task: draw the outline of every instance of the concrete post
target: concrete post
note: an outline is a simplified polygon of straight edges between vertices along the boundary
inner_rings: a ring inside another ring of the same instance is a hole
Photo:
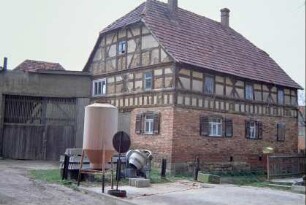
[[[75,137],[76,135],[75,143],[75,147],[80,148],[82,147],[83,143],[83,136],[84,122],[85,110],[85,106],[89,105],[90,101],[89,98],[77,98],[76,103],[77,114],[76,118],[76,130]]]

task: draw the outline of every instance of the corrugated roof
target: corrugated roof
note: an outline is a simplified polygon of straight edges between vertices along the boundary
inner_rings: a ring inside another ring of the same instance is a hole
[[[230,27],[224,26],[220,23],[205,17],[180,8],[175,16],[171,15],[168,9],[168,4],[154,0],[147,0],[147,1],[100,32],[101,34],[138,22],[143,21],[160,43],[173,58],[178,62],[204,68],[223,73],[230,74],[244,78],[300,89],[301,87],[285,73],[283,69],[265,52],[254,45],[240,34]]]

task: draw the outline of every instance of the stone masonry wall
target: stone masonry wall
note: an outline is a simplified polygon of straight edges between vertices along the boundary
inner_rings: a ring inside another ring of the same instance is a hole
[[[132,149],[147,149],[153,152],[153,159],[154,165],[159,166],[161,162],[162,158],[168,159],[167,160],[168,165],[166,166],[170,168],[172,148],[173,124],[173,107],[158,107],[156,108],[140,108],[134,109],[131,113],[131,119],[130,134],[132,143]],[[147,111],[160,112],[160,135],[151,135],[135,134],[135,125],[136,115],[140,113],[147,112]]]
[[[297,153],[298,135],[297,122],[296,118],[273,117],[261,116],[253,116],[253,119],[263,122],[263,135],[262,140],[253,140],[245,138],[245,120],[250,119],[251,116],[232,114],[218,113],[214,112],[180,108],[175,108],[174,111],[173,121],[174,125],[173,138],[172,169],[179,170],[189,171],[194,161],[196,156],[199,156],[202,169],[210,171],[216,169],[215,171],[242,171],[263,169],[266,161],[266,157],[262,152],[263,148],[269,146],[273,147],[276,153],[290,154]],[[210,115],[214,115],[218,114],[233,120],[233,137],[229,138],[204,137],[199,135],[200,129],[199,119],[201,114]],[[286,134],[284,143],[277,141],[277,122],[285,123],[286,127]],[[232,156],[232,162],[230,160]]]

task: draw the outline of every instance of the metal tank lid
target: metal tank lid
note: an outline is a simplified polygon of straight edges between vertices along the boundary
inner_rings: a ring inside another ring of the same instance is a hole
[[[85,107],[92,107],[107,108],[111,108],[116,109],[118,108],[110,104],[100,103],[94,103]]]

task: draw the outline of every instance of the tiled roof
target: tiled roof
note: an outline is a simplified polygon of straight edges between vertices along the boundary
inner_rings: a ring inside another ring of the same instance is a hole
[[[144,14],[146,6],[146,3],[143,3],[140,5],[132,11],[127,14],[114,22],[101,31],[101,33],[103,33],[120,28],[141,21],[142,15],[143,14]]]
[[[30,60],[26,60],[23,62],[14,69],[14,70],[18,70],[28,72],[46,71],[65,71],[65,69],[58,63],[54,63],[39,61]]]
[[[141,21],[142,20],[159,42],[174,59],[177,63],[182,63],[204,68],[223,73],[230,74],[244,78],[285,86],[296,88],[301,88],[296,82],[292,80],[268,54],[254,45],[240,34],[230,27],[224,26],[220,23],[183,9],[179,8],[176,16],[171,16],[167,4],[154,0],[147,0],[147,1],[103,30],[100,34]]]

